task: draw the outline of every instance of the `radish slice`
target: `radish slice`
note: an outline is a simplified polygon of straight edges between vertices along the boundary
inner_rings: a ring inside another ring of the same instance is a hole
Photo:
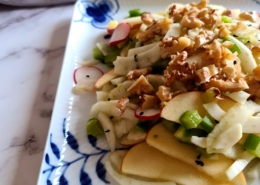
[[[110,40],[109,44],[110,46],[114,46],[122,42],[127,39],[128,36],[130,32],[131,26],[127,23],[120,23],[115,29]]]
[[[150,120],[155,119],[160,117],[161,109],[157,108],[157,109],[154,108],[153,110],[152,108],[150,109],[142,110],[141,107],[138,107],[135,111],[135,117],[141,120]]]
[[[87,66],[89,67],[82,67],[75,69],[73,76],[74,81],[76,84],[80,81],[86,81],[87,84],[87,81],[91,80],[92,81],[94,80],[95,81],[99,79],[103,74],[103,72],[99,69],[95,67]]]

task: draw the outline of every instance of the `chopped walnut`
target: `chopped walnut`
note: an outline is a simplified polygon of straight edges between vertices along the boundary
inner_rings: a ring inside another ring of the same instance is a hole
[[[183,9],[183,7],[178,7],[178,6],[174,4],[175,5],[172,5],[169,9],[169,17],[173,19],[174,22],[180,22],[184,14]]]
[[[116,105],[116,108],[120,111],[118,112],[123,113],[125,111],[126,107],[126,105],[129,101],[129,99],[125,97],[123,97],[119,99]]]
[[[249,89],[248,89],[245,91],[252,95],[257,97],[260,98],[260,85],[258,81],[254,81],[253,83],[252,81],[250,85],[249,83]]]
[[[129,81],[130,80],[135,79],[140,77],[142,75],[147,75],[151,73],[152,72],[152,68],[150,67],[146,67],[148,68],[137,69],[129,71],[127,75],[126,75]]]
[[[213,65],[206,66],[196,71],[197,76],[199,77],[201,85],[202,84],[208,82],[209,82],[210,78],[215,75],[218,74],[219,71],[218,70],[215,65],[211,64]]]
[[[186,51],[184,51],[176,55],[172,55],[172,60],[169,64],[165,71],[164,70],[165,85],[169,87],[173,84],[175,80],[177,80],[181,82],[185,82],[185,81],[194,79],[196,75],[195,73],[196,69],[196,65],[195,64],[189,65],[188,62],[184,61],[186,60],[188,55]]]
[[[198,14],[197,18],[204,22],[205,27],[212,29],[215,26],[219,25],[221,22],[221,16],[216,13],[214,9],[204,9]]]
[[[181,22],[181,26],[183,27],[190,28],[199,28],[203,26],[204,26],[204,22],[202,21],[198,18],[191,16],[186,15],[182,18]]]
[[[173,94],[170,87],[162,86],[161,85],[156,93],[157,97],[162,101],[160,102],[167,102],[171,100],[173,96]]]
[[[142,96],[142,102],[141,109],[144,110],[146,109],[158,107],[160,103],[160,101],[157,96],[144,94]]]
[[[155,22],[155,21],[150,12],[145,12],[147,13],[143,13],[141,16],[141,19],[144,24],[149,25]]]
[[[222,15],[229,16],[227,17],[232,17],[232,11],[227,9],[223,11]]]
[[[219,29],[218,35],[221,39],[222,38],[229,36],[231,32],[224,26],[222,24]]]
[[[208,89],[213,87],[217,88],[221,91],[228,92],[234,92],[242,90],[248,89],[249,87],[245,80],[243,78],[239,78],[238,80],[233,82],[228,80],[216,79],[212,78],[209,82],[205,84],[205,88]]]
[[[161,75],[150,74],[146,76],[145,77],[150,84],[152,85],[156,92],[158,90],[159,86],[163,85],[164,83],[164,77]]]
[[[198,4],[194,3],[191,3],[190,5],[199,9],[202,9],[207,7],[208,5],[208,0],[201,0]]]
[[[226,66],[226,67],[223,68],[221,72],[225,78],[231,81],[236,77],[236,72],[234,68]]]
[[[162,47],[163,47],[162,54],[162,58],[166,58],[171,56],[171,55],[175,54],[184,50],[190,46],[194,44],[192,40],[187,37],[174,37],[172,36],[168,38],[163,38],[159,46]]]
[[[134,94],[142,95],[143,94],[150,94],[154,92],[154,88],[152,86],[142,74],[127,90],[129,93]]]
[[[257,22],[256,21],[258,17],[258,14],[254,11],[252,12],[243,12],[239,14],[239,18],[253,22]]]
[[[256,68],[255,67],[253,71],[253,75],[255,79],[255,80],[260,81],[260,65],[259,64]]]
[[[210,42],[214,39],[215,35],[212,31],[202,30],[201,30],[197,36],[195,38],[195,42],[194,49],[197,49],[201,47],[205,44],[209,43]]]
[[[138,33],[136,37],[139,41],[144,42],[145,42],[154,38],[155,38],[155,35],[164,36],[170,28],[171,23],[172,25],[172,20],[168,18],[164,18],[163,20],[155,21],[152,25],[148,26],[146,30],[138,32]]]

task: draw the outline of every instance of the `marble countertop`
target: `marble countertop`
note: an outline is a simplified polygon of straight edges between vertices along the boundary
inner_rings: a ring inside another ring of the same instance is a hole
[[[1,134],[0,139],[0,185],[35,185],[37,181],[51,116],[63,58],[70,22],[73,12],[73,4],[42,8],[16,8],[0,6],[0,72],[1,85],[0,92],[0,130]]]

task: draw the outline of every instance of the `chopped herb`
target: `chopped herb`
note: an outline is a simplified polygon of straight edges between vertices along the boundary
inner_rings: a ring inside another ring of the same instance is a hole
[[[196,160],[195,159],[196,164],[202,166],[204,166],[204,163],[202,161]]]
[[[155,135],[152,137],[157,138],[158,138],[158,135]]]
[[[237,63],[236,59],[235,61],[234,59],[233,64],[236,65]]]
[[[112,99],[108,98],[108,102],[109,101]]]
[[[104,36],[104,39],[108,39],[112,37],[110,36],[112,35],[108,34]]]
[[[85,76],[88,78],[91,76],[87,75]]]
[[[111,116],[108,118],[112,119],[115,117]]]
[[[143,115],[144,113],[145,112],[140,112],[139,116],[140,115]]]
[[[235,37],[239,37],[237,35],[233,35]]]
[[[198,161],[201,157],[201,154],[200,153],[197,157]]]
[[[218,124],[220,122],[216,120],[215,119],[215,123]]]
[[[109,130],[104,131],[107,133],[111,131]]]
[[[137,62],[138,62],[137,55],[135,53],[134,57],[134,61]]]

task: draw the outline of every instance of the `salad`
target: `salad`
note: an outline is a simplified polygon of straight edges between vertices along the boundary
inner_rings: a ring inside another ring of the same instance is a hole
[[[128,18],[120,21],[112,20],[107,27],[108,37],[108,43],[98,43],[93,49],[93,60],[82,63],[80,67],[74,71],[75,91],[95,91],[97,99],[90,112],[91,118],[87,121],[86,128],[87,134],[96,137],[105,137],[112,152],[106,166],[109,173],[119,184],[128,185],[132,184],[139,185],[153,184],[160,185],[172,185],[176,184],[189,185],[247,185],[259,183],[260,167],[260,32],[260,18],[258,12],[245,12],[237,9],[231,10],[221,6],[209,4],[208,0],[202,0],[198,3],[182,4],[174,3],[168,6],[166,10],[155,14],[138,9],[130,10]],[[98,63],[103,63],[112,69],[105,73],[94,66]],[[124,150],[116,150],[117,146],[124,146]]]

